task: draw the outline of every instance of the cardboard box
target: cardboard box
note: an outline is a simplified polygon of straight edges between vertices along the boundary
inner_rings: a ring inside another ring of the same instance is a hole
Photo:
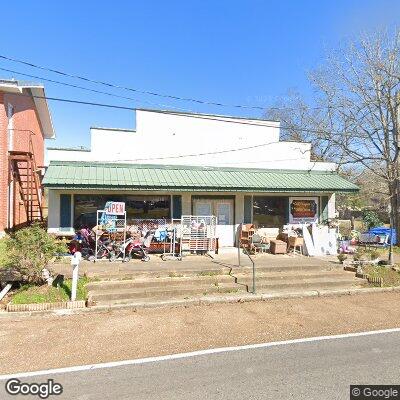
[[[273,254],[286,254],[287,250],[287,243],[283,241],[279,240],[271,240],[270,245],[270,252]]]

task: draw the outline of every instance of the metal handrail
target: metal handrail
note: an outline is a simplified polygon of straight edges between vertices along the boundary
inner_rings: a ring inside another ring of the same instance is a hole
[[[255,294],[256,294],[256,290],[255,273],[255,263],[253,259],[245,246],[241,243],[240,242],[239,251],[240,254],[240,246],[241,247],[250,260],[252,264],[253,279],[251,280],[253,281],[252,288],[252,293]],[[240,260],[239,262],[239,267],[240,265]],[[239,261],[240,259],[240,255],[239,256]]]

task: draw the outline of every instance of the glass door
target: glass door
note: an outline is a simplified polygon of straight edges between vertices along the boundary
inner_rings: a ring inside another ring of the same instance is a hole
[[[194,203],[194,215],[204,216],[208,216],[213,215],[212,205],[212,201],[210,200],[196,200]]]
[[[217,202],[216,209],[216,213],[218,220],[218,224],[221,225],[232,225],[233,221],[232,222],[233,210],[233,201],[229,202]]]

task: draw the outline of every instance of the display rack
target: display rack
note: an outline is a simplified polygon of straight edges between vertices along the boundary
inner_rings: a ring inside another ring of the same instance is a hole
[[[95,257],[94,261],[98,260],[99,239],[105,235],[108,235],[109,238],[114,241],[119,241],[126,242],[126,211],[119,215],[109,214],[106,208],[102,210],[97,210],[96,218],[95,241]],[[125,261],[125,254],[122,259]]]
[[[181,218],[181,223],[179,235],[180,243],[180,255],[185,252],[198,252],[203,253],[211,251],[216,251],[217,242],[216,233],[217,217],[213,216],[205,216],[183,215]]]
[[[178,230],[180,230],[180,226],[181,220],[179,219],[172,219],[170,224],[167,227],[167,232],[169,243],[164,249],[164,253],[161,257],[163,261],[170,260],[177,260],[181,261],[182,257],[179,250],[177,248],[179,244],[178,241]]]
[[[241,223],[240,228],[239,247],[243,247],[243,246],[249,251],[251,250],[252,238],[255,232],[255,228],[253,224],[242,224]]]

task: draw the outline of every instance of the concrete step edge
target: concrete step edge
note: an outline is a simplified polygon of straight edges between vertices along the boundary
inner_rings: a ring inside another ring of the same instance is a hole
[[[310,288],[306,290],[281,290],[264,292],[258,291],[255,295],[251,293],[223,294],[219,295],[201,296],[182,298],[172,298],[168,299],[162,298],[138,298],[132,301],[132,299],[118,300],[108,302],[104,301],[99,302],[90,308],[99,309],[110,307],[111,308],[147,308],[167,306],[186,305],[195,305],[230,302],[265,301],[270,299],[327,296],[347,295],[361,293],[365,292],[369,293],[381,288],[363,288],[354,286],[350,288],[338,286],[329,289],[320,287]]]
[[[182,277],[164,277],[156,278],[152,277],[146,278],[141,277],[136,279],[108,280],[103,280],[89,283],[86,287],[90,290],[94,290],[102,288],[106,289],[114,287],[119,288],[134,286],[138,287],[142,287],[154,285],[156,286],[161,285],[183,285],[194,282],[198,283],[211,284],[217,281],[220,282],[234,282],[235,277],[230,275],[223,275],[204,276]]]
[[[210,286],[206,287],[202,287],[174,288],[170,288],[166,291],[165,288],[153,288],[150,290],[138,290],[104,291],[89,291],[88,297],[90,301],[102,299],[117,299],[141,297],[150,297],[154,295],[159,295],[163,297],[183,296],[183,295],[187,296],[195,294],[196,295],[203,293],[219,292],[222,293],[244,291],[248,288],[244,285],[216,286]]]

